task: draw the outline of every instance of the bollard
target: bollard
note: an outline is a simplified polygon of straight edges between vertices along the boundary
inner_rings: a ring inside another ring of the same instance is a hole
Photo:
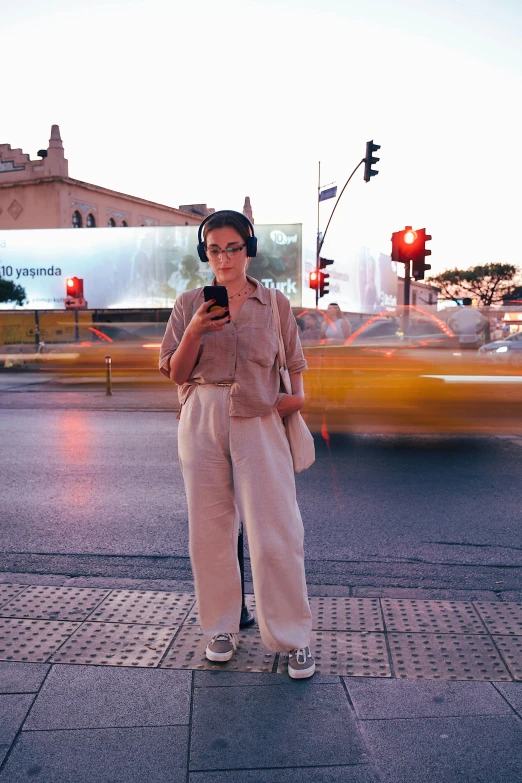
[[[110,354],[105,356],[106,364],[106,395],[112,395],[111,380],[111,358]]]
[[[240,621],[240,629],[248,627],[255,623],[255,617],[248,609],[245,602],[244,577],[244,547],[243,524],[240,522],[238,541],[238,557],[241,576],[242,598],[242,605]]]

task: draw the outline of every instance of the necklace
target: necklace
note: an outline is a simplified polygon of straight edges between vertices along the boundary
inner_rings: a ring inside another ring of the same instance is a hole
[[[246,287],[242,290],[233,295],[228,296],[229,301],[234,298],[249,294],[253,289],[253,287],[250,282],[248,282]]]

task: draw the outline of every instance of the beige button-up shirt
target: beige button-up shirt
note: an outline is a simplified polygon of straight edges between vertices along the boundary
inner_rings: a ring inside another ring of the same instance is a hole
[[[177,388],[181,406],[197,384],[231,383],[230,404],[230,415],[249,417],[262,416],[272,412],[281,399],[278,360],[278,334],[272,310],[269,290],[251,276],[246,277],[255,287],[255,291],[243,302],[235,325],[231,321],[222,331],[203,335],[196,363],[188,381]],[[183,293],[177,298],[170,316],[160,350],[159,367],[162,374],[169,378],[168,362],[180,343],[183,335],[194,313],[204,302],[203,288],[197,288]],[[277,298],[288,369],[290,374],[301,372],[307,369],[298,333],[296,321],[287,298],[278,289]]]

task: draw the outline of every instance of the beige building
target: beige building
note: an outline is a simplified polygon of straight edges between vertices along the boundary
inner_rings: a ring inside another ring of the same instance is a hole
[[[184,205],[178,209],[70,178],[58,125],[52,125],[48,149],[38,151],[39,159],[33,160],[20,149],[12,149],[9,144],[0,144],[0,229],[77,228],[143,226],[163,226],[198,225],[202,218],[214,211],[205,204]]]
[[[420,310],[431,313],[437,310],[438,290],[428,284],[430,283],[411,280],[410,285],[410,305]],[[400,306],[404,304],[404,278],[398,276],[397,281],[397,304]]]

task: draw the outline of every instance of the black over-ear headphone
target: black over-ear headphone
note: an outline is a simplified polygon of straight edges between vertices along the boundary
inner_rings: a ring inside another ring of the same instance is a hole
[[[198,241],[197,250],[200,260],[207,263],[208,261],[203,240],[202,230],[207,221],[219,214],[232,212],[239,215],[247,222],[252,234],[248,239],[246,243],[247,257],[252,258],[257,255],[257,238],[255,234],[254,226],[248,217],[242,213],[232,210],[219,210],[219,211],[212,213],[205,218],[200,225],[198,231]]]

